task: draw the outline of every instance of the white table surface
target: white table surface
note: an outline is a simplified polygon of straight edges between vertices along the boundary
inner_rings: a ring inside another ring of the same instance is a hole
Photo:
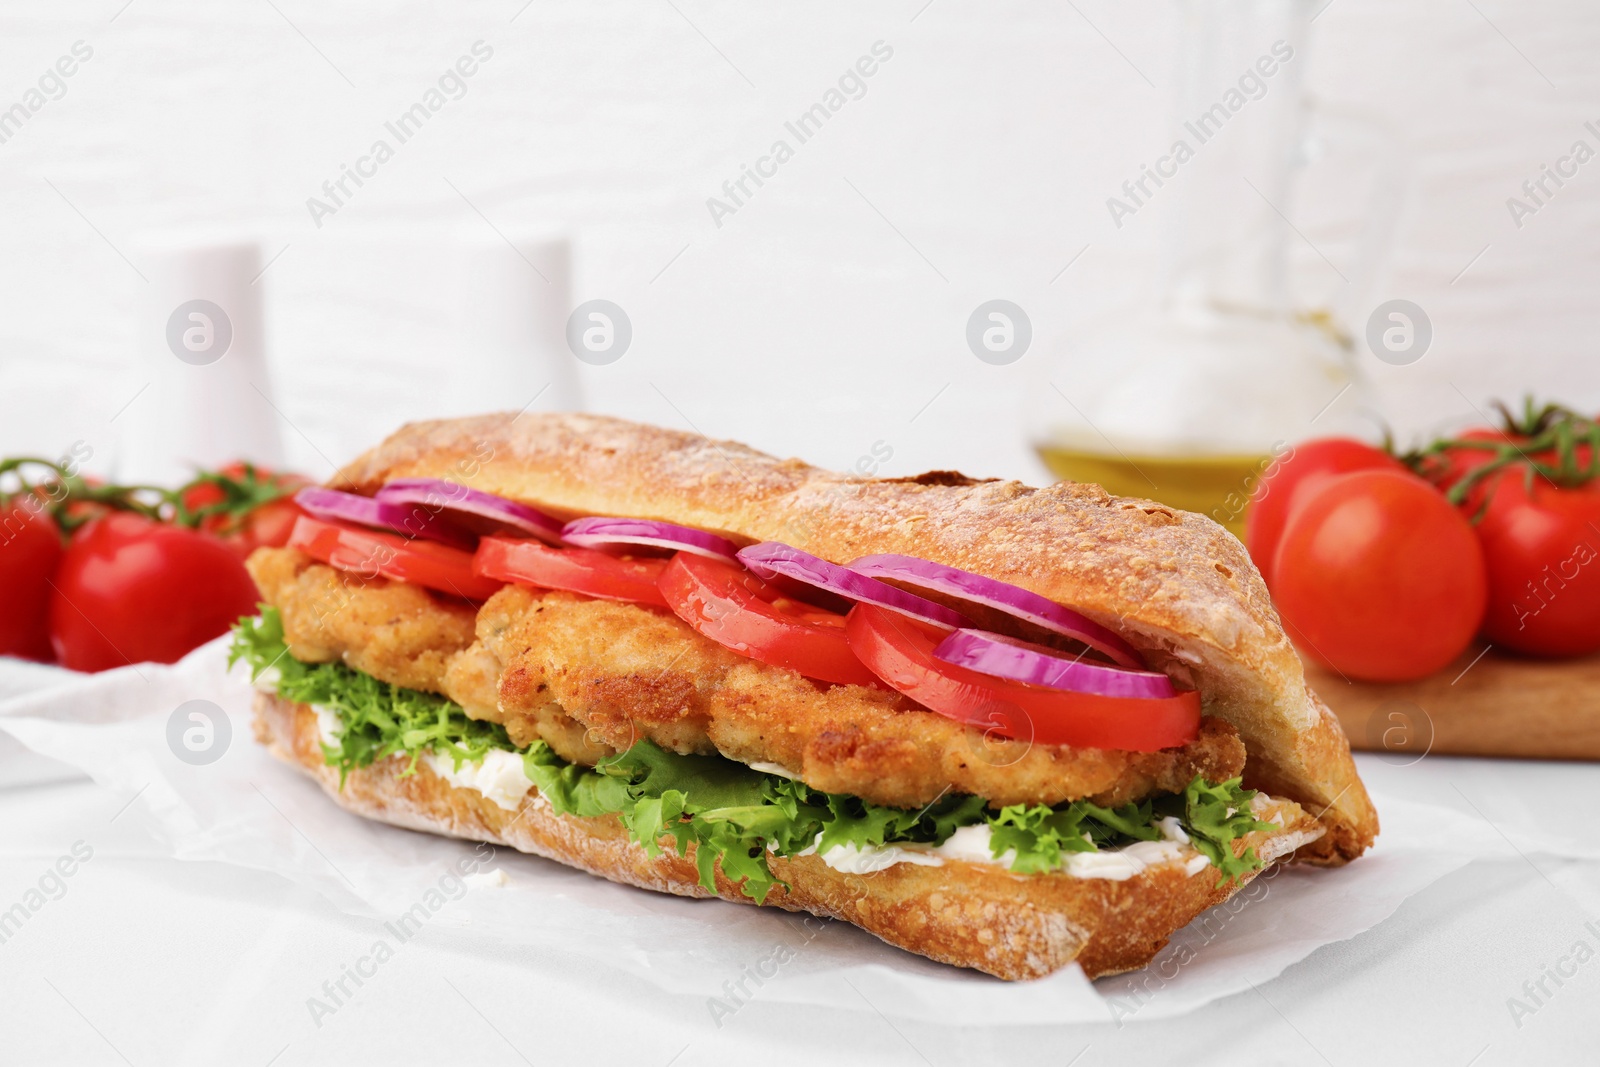
[[[1581,940],[1600,945],[1585,923],[1600,920],[1600,861],[1521,855],[1513,846],[1518,826],[1498,820],[1483,832],[1504,842],[1504,860],[1476,861],[1420,892],[1376,929],[1317,951],[1276,979],[1178,1019],[1070,1027],[947,1028],[891,1022],[865,1002],[859,1012],[812,1012],[756,998],[718,1027],[703,1000],[587,972],[579,960],[560,982],[522,958],[430,928],[403,946],[345,1008],[315,1026],[305,1000],[381,934],[379,923],[355,918],[280,878],[222,865],[120,858],[118,840],[138,831],[141,807],[80,778],[0,789],[0,905],[15,902],[76,839],[95,844],[95,856],[66,881],[67,889],[0,947],[0,1062],[114,1064],[545,1063],[569,1056],[643,1065],[737,1062],[742,1053],[776,1062],[947,1064],[993,1062],[1090,1065],[1128,1062],[1493,1064],[1593,1062],[1600,1033],[1600,962],[1587,958],[1533,1013],[1514,1020],[1507,1002]],[[1600,766],[1433,758],[1405,768],[1360,756],[1362,773],[1376,791],[1495,817],[1518,798],[1538,797],[1553,821],[1590,809],[1600,788]],[[1590,823],[1572,837],[1578,852],[1600,853],[1600,828]]]

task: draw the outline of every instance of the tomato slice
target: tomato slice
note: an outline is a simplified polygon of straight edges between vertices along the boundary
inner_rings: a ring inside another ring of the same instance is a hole
[[[826,682],[881,687],[877,677],[852,653],[845,631],[845,616],[789,599],[778,589],[738,565],[680,552],[667,565],[660,578],[660,589],[672,610],[697,632],[737,653]]]
[[[481,540],[472,564],[474,573],[489,578],[542,588],[567,591],[598,598],[633,602],[663,608],[669,607],[656,583],[668,562],[658,558],[633,558],[580,547],[554,547],[537,540],[494,537],[486,537]]]
[[[1170,698],[1126,698],[1074,693],[999,679],[934,659],[933,650],[946,635],[943,630],[870,605],[857,603],[847,618],[849,646],[885,683],[937,713],[1001,736],[1045,744],[1145,752],[1187,744],[1197,736],[1202,705],[1197,691],[1183,691]]]
[[[385,577],[471,600],[485,600],[499,590],[503,584],[475,574],[472,567],[473,554],[449,546],[332,522],[303,515],[296,520],[287,544],[333,567],[368,578]]]

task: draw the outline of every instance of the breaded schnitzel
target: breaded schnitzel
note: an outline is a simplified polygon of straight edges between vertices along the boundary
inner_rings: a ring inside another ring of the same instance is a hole
[[[440,693],[447,663],[473,642],[476,607],[466,602],[435,595],[420,587],[379,578],[369,579],[314,562],[310,557],[294,549],[263,549],[253,554],[246,564],[265,601],[280,609],[292,654],[304,663],[339,661],[394,685]]]
[[[368,580],[313,563],[297,550],[260,550],[250,564],[267,600],[279,608],[294,655],[310,662],[336,658],[393,684],[445,693],[475,717],[503,723],[517,744],[541,737],[566,759],[588,764],[643,737],[679,753],[720,754],[741,762],[779,767],[815,788],[912,809],[952,792],[984,796],[992,805],[1057,803],[1086,797],[1109,806],[1181,789],[1198,774],[1216,782],[1240,774],[1246,753],[1232,725],[1206,718],[1197,739],[1183,748],[1143,753],[1002,741],[934,713],[889,690],[817,683],[790,670],[745,658],[699,635],[675,616],[633,604],[507,586],[474,614],[470,606],[398,583]]]

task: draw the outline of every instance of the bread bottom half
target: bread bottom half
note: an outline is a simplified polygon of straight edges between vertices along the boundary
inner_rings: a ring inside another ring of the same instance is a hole
[[[1249,880],[1219,887],[1216,869],[1209,866],[1190,876],[1181,862],[1150,867],[1123,881],[1057,874],[1017,875],[997,865],[952,861],[936,866],[901,863],[871,874],[840,873],[814,855],[787,858],[770,856],[772,872],[789,887],[775,887],[765,904],[851,922],[890,944],[950,965],[972,968],[1006,980],[1040,978],[1076,961],[1090,978],[1145,966],[1176,932],[1208,908],[1226,900]],[[273,754],[311,775],[338,804],[354,813],[405,828],[500,845],[567,864],[613,881],[681,896],[754,904],[718,871],[715,894],[699,885],[693,847],[682,858],[670,847],[650,858],[615,816],[587,818],[557,814],[533,788],[514,812],[502,808],[476,791],[456,787],[419,762],[413,775],[401,776],[407,762],[396,756],[350,772],[341,789],[337,770],[323,762],[316,713],[310,708],[263,692],[256,697],[255,735]],[[1281,822],[1283,829],[1249,834],[1239,841],[1275,863],[1323,832],[1316,820],[1291,801],[1273,800],[1260,817]]]

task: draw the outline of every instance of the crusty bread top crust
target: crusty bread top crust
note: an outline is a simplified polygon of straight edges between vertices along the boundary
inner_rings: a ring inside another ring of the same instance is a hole
[[[775,539],[841,564],[872,553],[905,553],[1011,582],[1073,608],[1124,635],[1156,668],[1201,691],[1206,713],[1222,716],[1238,728],[1249,752],[1245,784],[1260,783],[1316,812],[1330,832],[1299,858],[1336,864],[1360,854],[1377,834],[1377,819],[1337,722],[1308,689],[1299,658],[1285,634],[1261,577],[1239,541],[1210,519],[1150,501],[1111,496],[1097,485],[1064,483],[1036,489],[1014,481],[975,481],[948,471],[908,478],[878,479],[831,473],[793,459],[779,460],[736,443],[588,414],[503,413],[410,424],[336,474],[328,485],[369,494],[390,480],[406,477],[442,478],[544,508],[559,517],[610,515],[659,519],[716,531],[744,543]]]

